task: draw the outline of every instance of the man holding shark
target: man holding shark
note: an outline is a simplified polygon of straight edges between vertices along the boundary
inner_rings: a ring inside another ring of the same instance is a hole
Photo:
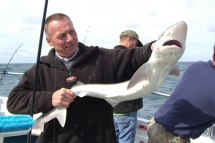
[[[172,26],[164,31],[153,46],[154,40],[140,48],[127,50],[119,50],[100,48],[96,46],[86,46],[78,41],[77,33],[71,20],[67,15],[60,13],[49,15],[45,22],[45,27],[46,41],[52,48],[47,56],[40,57],[40,67],[38,73],[38,82],[36,88],[36,95],[34,113],[42,112],[43,115],[38,122],[45,123],[43,131],[35,143],[117,143],[113,121],[113,109],[111,105],[117,104],[123,101],[136,99],[149,94],[162,84],[168,74],[175,75],[179,75],[178,70],[175,64],[182,55],[185,49],[185,43],[187,28],[186,23],[180,22]],[[35,70],[35,65],[25,72],[21,80],[15,88],[10,92],[7,103],[8,111],[14,114],[29,114],[31,99],[33,92],[33,82]],[[123,82],[127,76],[133,76],[129,81]],[[73,86],[79,81],[85,85]],[[58,116],[62,110],[63,112],[62,116]]]
[[[72,21],[67,15],[60,13],[55,13],[46,18],[45,25],[45,33],[47,42],[52,48],[47,56],[40,57],[40,65],[38,73],[38,81],[36,87],[36,92],[34,113],[43,113],[43,115],[37,123],[42,124],[42,132],[35,143],[117,143],[116,138],[113,120],[113,110],[112,106],[102,99],[86,96],[81,98],[77,96],[79,94],[74,91],[72,87],[79,81],[83,83],[111,84],[121,82],[128,79],[124,77],[131,77],[140,66],[148,61],[152,53],[151,46],[154,41],[151,42],[145,45],[141,48],[128,50],[119,50],[100,48],[96,46],[87,46],[79,42],[77,34]],[[31,100],[33,92],[33,82],[36,64],[31,68],[25,72],[21,80],[15,88],[10,93],[7,103],[8,111],[14,114],[29,114],[31,104]],[[93,91],[95,92],[100,89],[97,88]]]

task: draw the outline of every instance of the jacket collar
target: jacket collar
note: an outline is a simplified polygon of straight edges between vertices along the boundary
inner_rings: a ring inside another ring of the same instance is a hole
[[[122,45],[118,45],[113,48],[115,49],[127,49],[127,47]]]
[[[76,56],[77,56],[74,61],[72,66],[74,66],[80,64],[84,61],[90,56],[95,53],[95,52],[99,50],[99,48],[97,45],[96,47],[92,46],[89,47],[79,42],[78,48],[79,46],[79,51]],[[67,70],[66,69],[63,63],[55,54],[55,50],[53,47],[49,52],[47,56],[45,56],[41,57],[40,62],[48,65],[54,67]]]

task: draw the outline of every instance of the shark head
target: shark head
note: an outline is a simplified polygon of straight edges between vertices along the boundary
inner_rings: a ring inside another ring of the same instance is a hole
[[[185,50],[185,46],[187,34],[187,24],[184,22],[182,21],[175,24],[168,28],[161,34],[157,40],[153,49],[152,56],[151,60],[156,60],[163,63],[164,62],[171,62],[172,64],[176,63],[183,54]]]
[[[152,54],[148,62],[142,65],[135,73],[130,80],[128,84],[127,89],[135,90],[139,89],[144,88],[149,85],[151,86],[148,91],[152,91],[156,89],[163,81],[166,77],[168,75],[173,75],[178,76],[180,72],[178,68],[175,64],[181,57],[183,54],[185,50],[185,46],[187,34],[187,24],[182,21],[175,24],[168,28],[160,35],[155,44],[153,48]]]

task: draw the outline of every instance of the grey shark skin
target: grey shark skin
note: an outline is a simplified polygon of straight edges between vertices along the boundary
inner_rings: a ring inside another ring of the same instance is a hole
[[[142,65],[135,73],[130,80],[121,83],[111,84],[83,84],[72,87],[71,89],[76,95],[80,97],[89,96],[104,99],[113,106],[117,105],[120,102],[140,98],[149,94],[158,88],[164,81],[168,75],[178,76],[180,72],[178,67],[174,64],[180,59],[183,54],[185,50],[185,46],[187,33],[187,25],[185,22],[181,21],[168,28],[160,35],[155,44],[153,50],[152,54],[148,62]],[[64,126],[66,119],[66,107],[57,107],[48,113],[43,115],[37,119],[33,129],[43,131],[44,124],[54,118],[58,118],[59,122],[60,122],[62,127]]]
[[[179,76],[180,72],[178,67],[174,64],[180,59],[183,54],[185,50],[185,46],[187,33],[187,25],[185,22],[181,21],[168,28],[160,35],[155,44],[153,50],[152,54],[148,62],[142,65],[135,73],[130,80],[125,82],[114,84],[85,84],[71,88],[72,91],[76,93],[76,95],[81,97],[88,96],[105,99],[108,102],[113,106],[114,106],[120,102],[140,98],[149,94],[158,88],[164,81],[168,75]]]

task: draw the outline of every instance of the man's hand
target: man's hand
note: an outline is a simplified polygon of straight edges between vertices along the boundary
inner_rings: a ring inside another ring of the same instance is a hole
[[[60,107],[58,106],[65,107],[69,107],[70,103],[74,102],[74,100],[76,97],[75,93],[70,90],[71,89],[62,88],[59,90],[55,91],[52,95],[52,105],[55,107]]]
[[[152,42],[151,49],[152,50],[153,50],[156,43],[155,41],[153,44]]]

